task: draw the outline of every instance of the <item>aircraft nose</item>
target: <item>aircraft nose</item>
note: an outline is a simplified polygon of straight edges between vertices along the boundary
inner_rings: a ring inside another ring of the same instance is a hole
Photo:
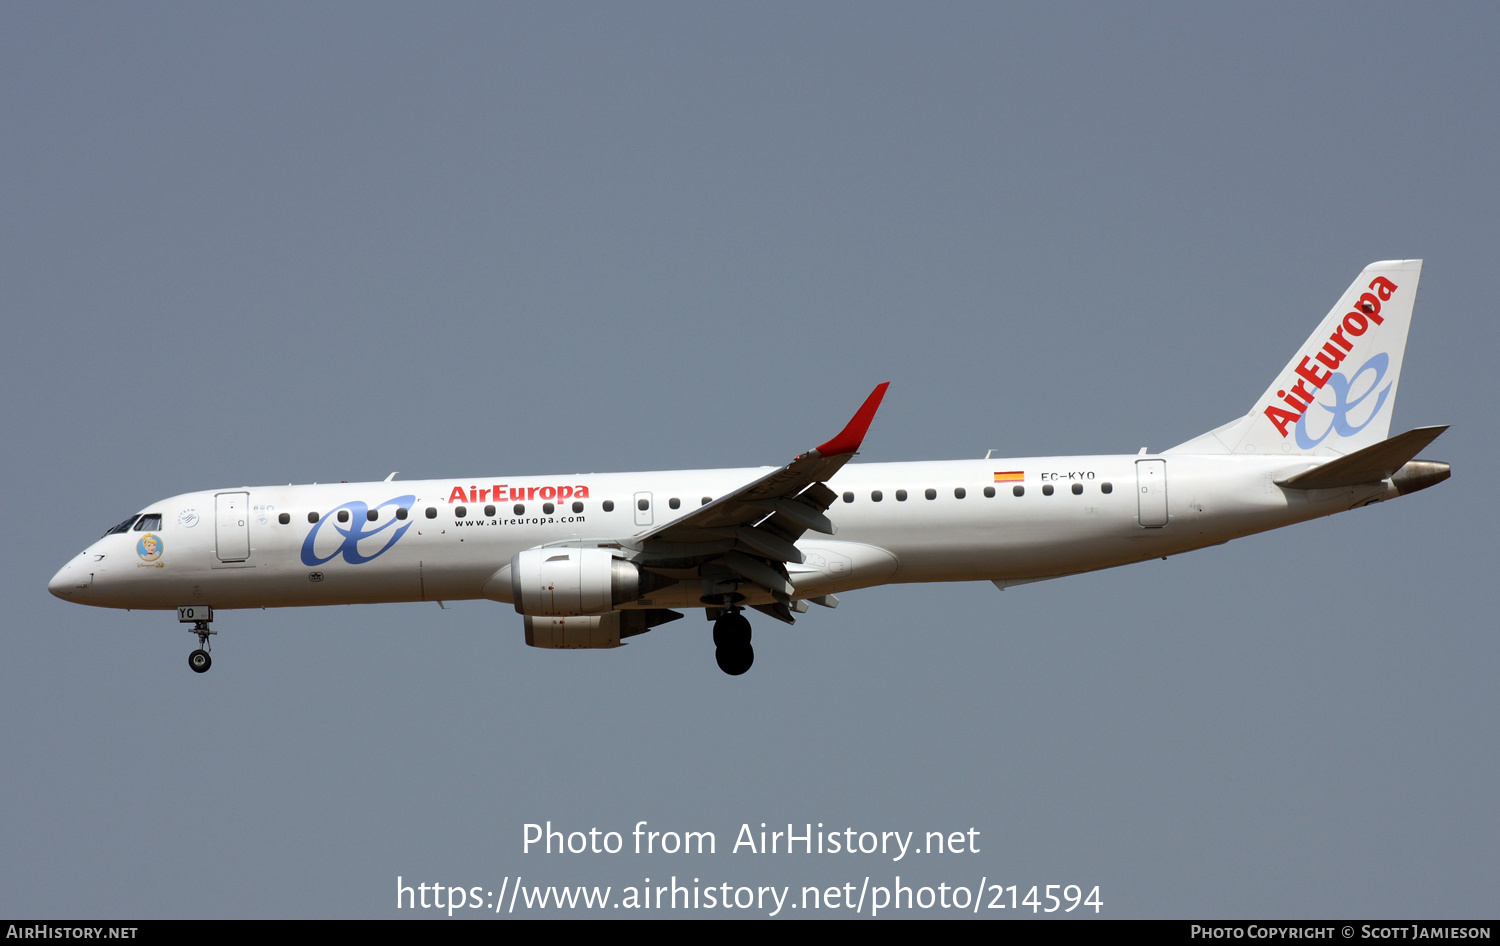
[[[48,591],[54,595],[65,600],[71,600],[86,582],[80,580],[80,575],[75,560],[64,565],[52,578],[48,584]]]

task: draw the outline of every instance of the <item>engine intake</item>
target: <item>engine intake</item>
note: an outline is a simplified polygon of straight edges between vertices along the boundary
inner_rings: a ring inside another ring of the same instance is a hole
[[[524,549],[513,557],[510,568],[512,599],[516,611],[524,615],[547,616],[576,616],[605,614],[621,603],[632,601],[673,581],[651,573],[643,574],[635,564],[613,556],[609,549],[561,547]]]

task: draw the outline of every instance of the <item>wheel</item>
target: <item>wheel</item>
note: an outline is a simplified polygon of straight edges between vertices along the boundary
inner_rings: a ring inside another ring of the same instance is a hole
[[[742,675],[749,670],[753,663],[754,657],[753,648],[748,644],[741,646],[718,647],[716,651],[716,658],[718,665],[723,672],[732,676]]]
[[[198,673],[203,673],[209,670],[212,662],[210,654],[206,650],[200,649],[192,651],[189,657],[189,665],[192,670]]]
[[[748,647],[751,641],[751,627],[748,620],[738,613],[724,614],[715,622],[713,632],[715,645],[720,648],[744,646]]]

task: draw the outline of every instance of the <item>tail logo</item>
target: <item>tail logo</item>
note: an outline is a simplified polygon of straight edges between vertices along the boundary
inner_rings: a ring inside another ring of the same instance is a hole
[[[1295,424],[1298,445],[1307,450],[1328,436],[1327,430],[1317,441],[1306,437],[1305,417],[1321,388],[1337,379],[1339,383],[1334,388],[1337,403],[1332,407],[1321,405],[1336,415],[1329,430],[1337,430],[1340,436],[1350,436],[1369,423],[1350,428],[1345,418],[1346,413],[1363,400],[1368,390],[1352,403],[1347,400],[1353,379],[1346,379],[1337,370],[1346,356],[1352,352],[1358,338],[1366,333],[1372,325],[1381,325],[1384,321],[1380,314],[1381,303],[1389,300],[1398,287],[1385,277],[1378,277],[1369,284],[1370,291],[1362,294],[1351,311],[1343,317],[1320,350],[1303,358],[1294,370],[1299,379],[1289,390],[1278,390],[1276,395],[1294,410],[1289,411],[1275,404],[1266,407],[1263,412],[1284,439]],[[1369,359],[1355,374],[1356,378],[1368,369],[1377,370],[1377,376],[1370,389],[1378,385],[1388,364],[1388,356],[1383,353]],[[1389,389],[1387,385],[1370,417],[1378,413]]]
[[[1335,401],[1332,406],[1320,403],[1316,405],[1332,414],[1329,426],[1315,439],[1309,436],[1307,430],[1307,413],[1303,413],[1295,425],[1295,438],[1299,447],[1305,450],[1314,448],[1333,432],[1342,437],[1352,437],[1369,424],[1382,409],[1390,390],[1390,383],[1379,390],[1374,406],[1364,421],[1356,426],[1350,424],[1348,414],[1369,398],[1384,379],[1389,363],[1389,354],[1382,352],[1371,357],[1347,380],[1342,373],[1334,373],[1326,381],[1333,392]],[[1374,375],[1368,386],[1351,399],[1350,394],[1361,376],[1372,371]]]

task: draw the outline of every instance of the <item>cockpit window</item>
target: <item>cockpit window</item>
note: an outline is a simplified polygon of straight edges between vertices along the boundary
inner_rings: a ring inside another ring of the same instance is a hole
[[[128,531],[138,517],[133,515],[117,525],[107,530],[103,535],[119,534]]]
[[[162,527],[162,515],[159,513],[149,513],[141,515],[134,527],[134,531],[160,531]]]

